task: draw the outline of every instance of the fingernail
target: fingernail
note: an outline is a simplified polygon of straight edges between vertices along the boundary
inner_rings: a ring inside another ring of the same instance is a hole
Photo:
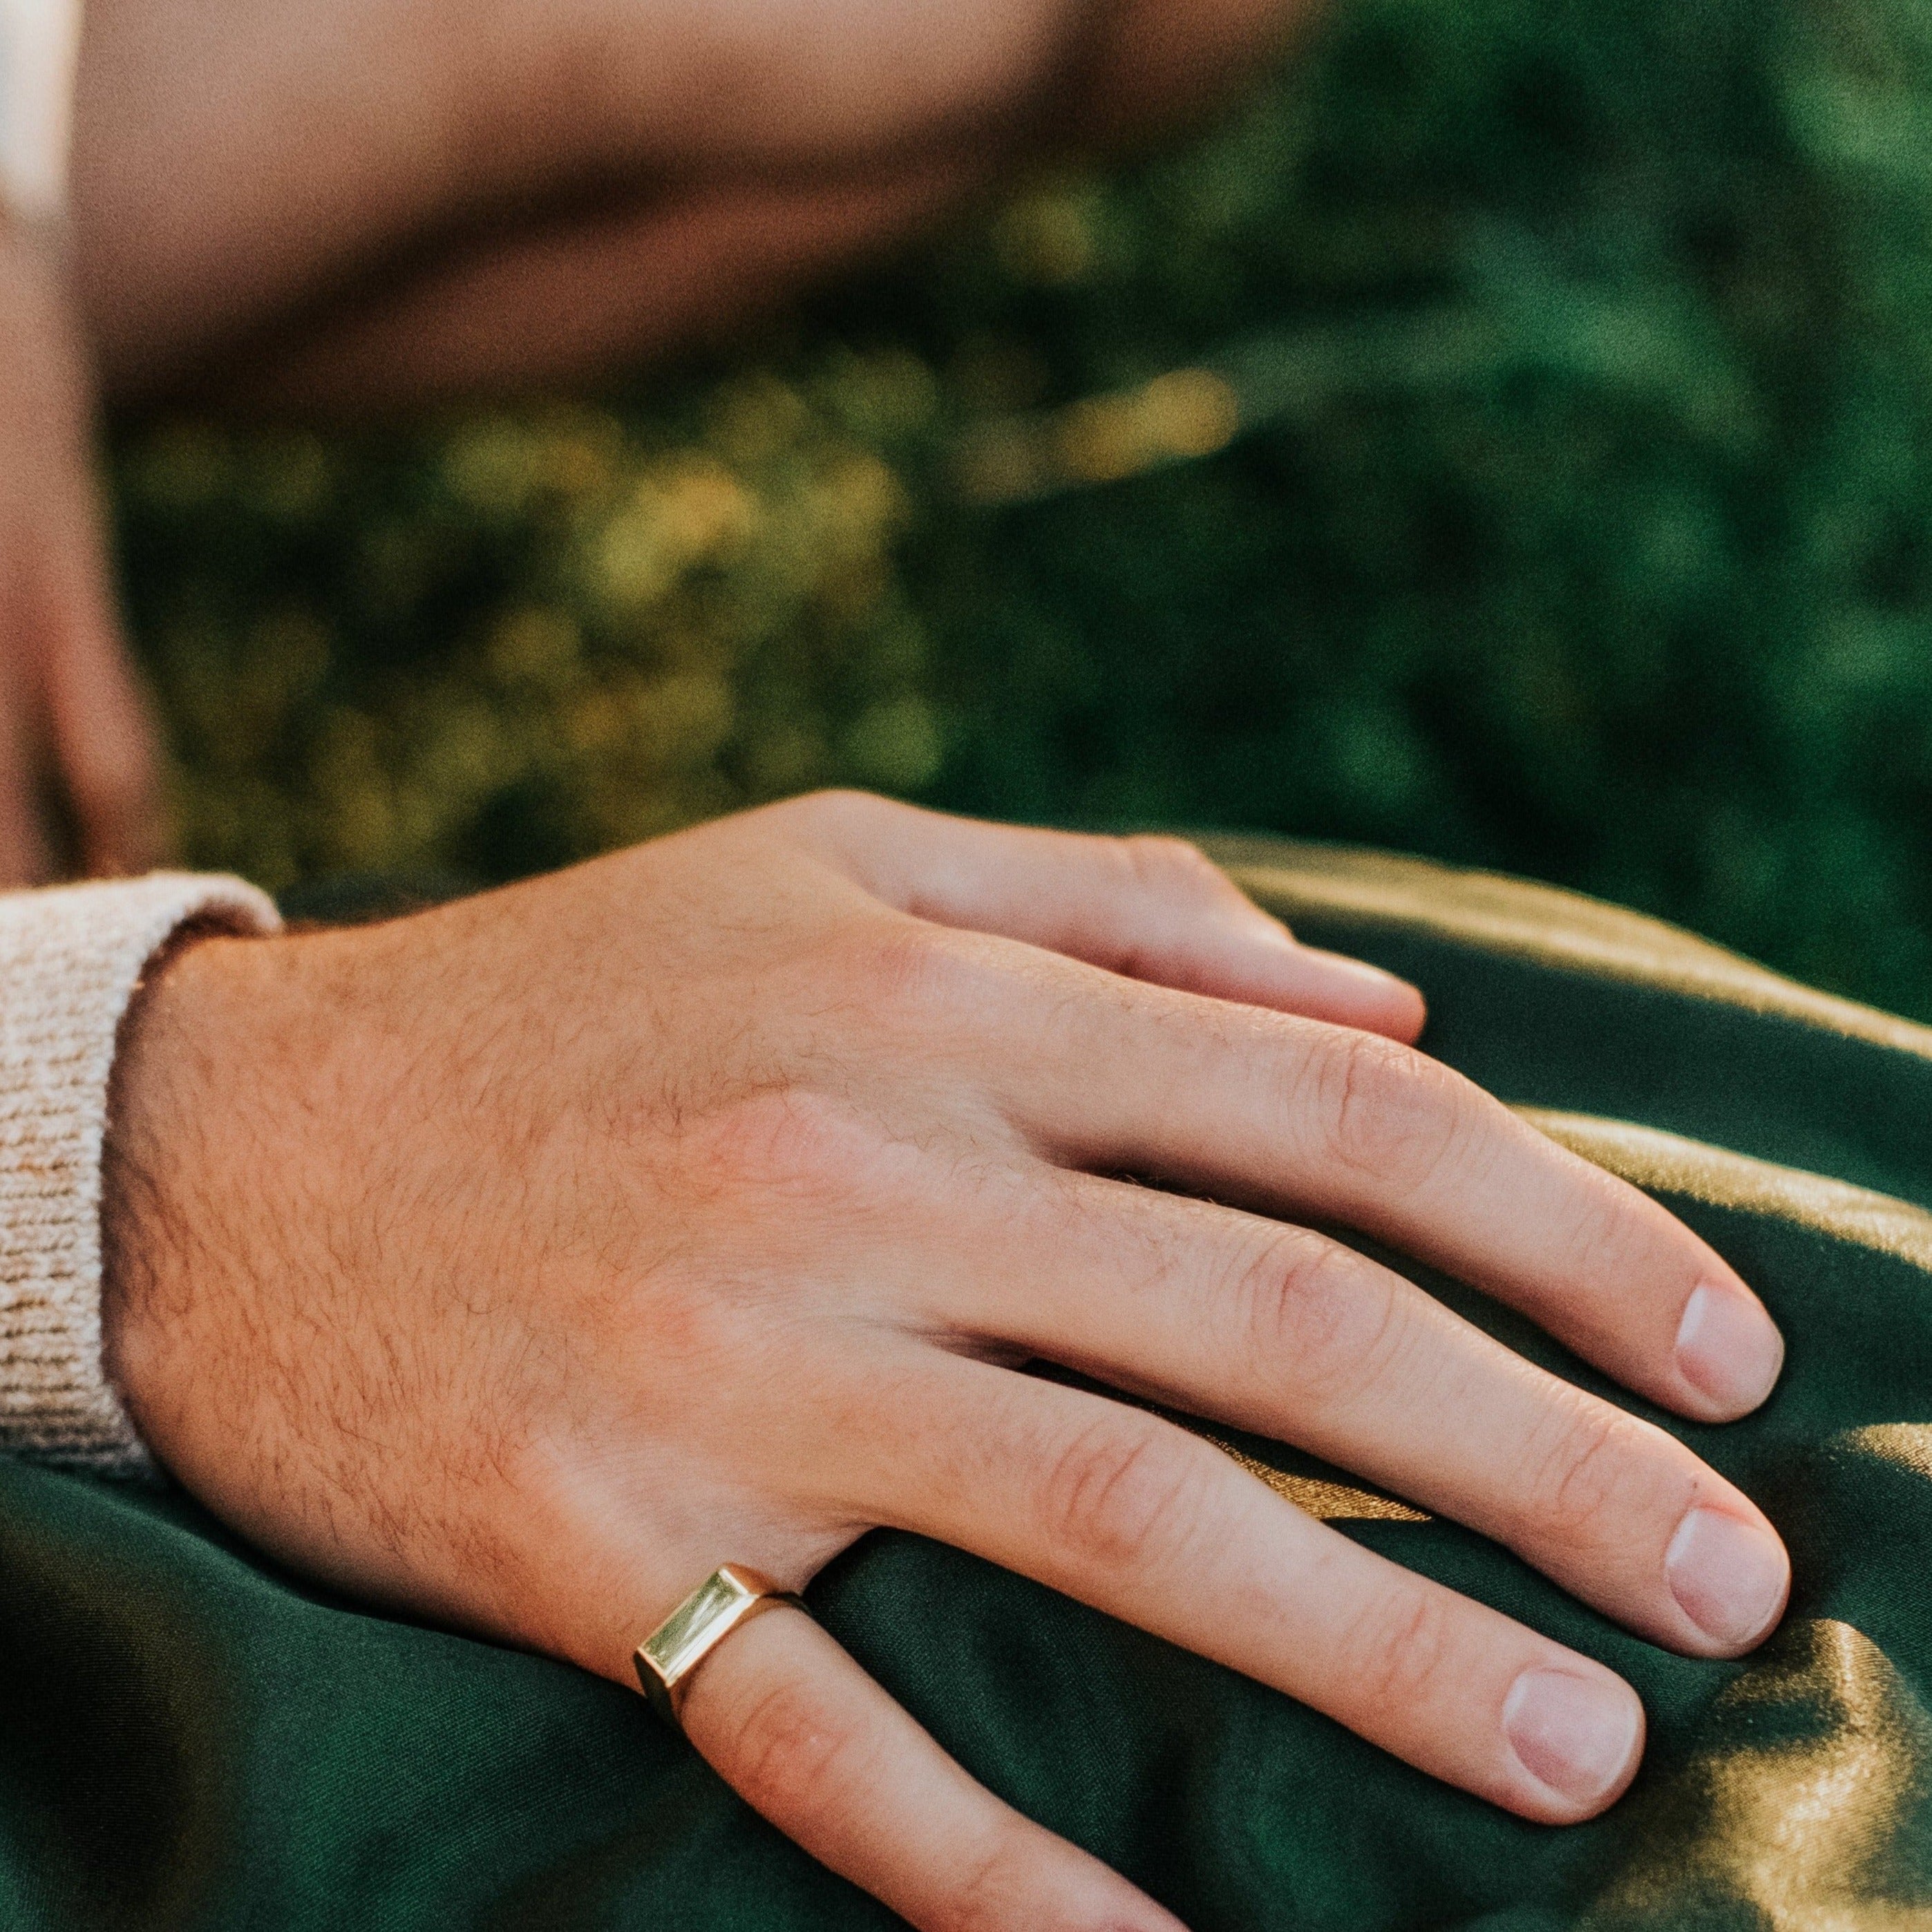
[[[1415,989],[1398,976],[1371,963],[1345,955],[1305,949],[1320,958],[1327,967],[1341,977],[1352,979],[1365,987],[1384,990],[1397,987],[1412,992]]]
[[[1684,1378],[1730,1415],[1743,1414],[1758,1407],[1769,1394],[1782,1368],[1785,1346],[1778,1328],[1755,1299],[1730,1286],[1706,1283],[1696,1287],[1685,1305],[1675,1344],[1677,1365]]]
[[[1540,1668],[1523,1672],[1510,1688],[1503,1709],[1504,1731],[1520,1762],[1534,1779],[1577,1808],[1592,1808],[1605,1801],[1630,1775],[1641,1742],[1642,1708],[1634,1691],[1618,1679],[1582,1676],[1568,1671]]]
[[[1686,1616],[1725,1652],[1748,1649],[1766,1634],[1780,1614],[1790,1588],[1790,1561],[1781,1544],[1768,1532],[1727,1513],[1699,1507],[1685,1515],[1666,1551],[1664,1570],[1673,1594]]]
[[[1362,1001],[1374,1011],[1375,1020],[1411,1034],[1419,1029],[1426,1010],[1422,994],[1410,982],[1375,965],[1342,955],[1309,950],[1309,956],[1320,962],[1331,976],[1330,985]]]

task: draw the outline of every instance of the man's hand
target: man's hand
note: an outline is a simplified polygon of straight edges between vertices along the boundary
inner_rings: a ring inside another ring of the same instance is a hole
[[[58,267],[40,242],[0,217],[0,888],[41,881],[56,868],[41,801],[50,790],[70,821],[74,850],[64,855],[86,872],[110,874],[146,870],[161,857],[165,844],[153,730],[114,616],[91,460],[88,398]]]
[[[1634,1694],[1598,1664],[1381,1558],[1288,1504],[1211,1445],[1145,1411],[1018,1372],[1034,1358],[1300,1446],[1491,1536],[1652,1641],[1704,1657],[1748,1649],[1780,1614],[1789,1567],[1760,1512],[1671,1436],[1528,1364],[1400,1277],[1295,1218],[1354,1226],[1478,1284],[1650,1399],[1705,1421],[1755,1407],[1778,1375],[1782,1344],[1760,1304],[1714,1253],[1646,1197],[1556,1148],[1480,1091],[1408,1048],[1423,1016],[1414,990],[1372,970],[1300,947],[1186,847],[983,827],[851,796],[822,796],[722,822],[560,874],[374,928],[190,946],[145,996],[121,1058],[108,1181],[110,1365],[150,1444],[193,1493],[261,1545],[346,1588],[630,1682],[632,1647],[719,1563],[746,1563],[796,1588],[872,1525],[941,1538],[1280,1688],[1430,1772],[1540,1821],[1594,1815],[1634,1774],[1643,1724]],[[1166,1912],[974,1784],[815,1624],[782,1614],[747,1625],[701,1666],[684,1709],[693,1743],[754,1806],[920,1928],[1173,1928]]]

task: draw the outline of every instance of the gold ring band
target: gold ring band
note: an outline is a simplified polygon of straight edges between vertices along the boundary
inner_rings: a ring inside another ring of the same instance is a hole
[[[801,1600],[756,1570],[740,1565],[723,1565],[682,1601],[640,1646],[634,1655],[640,1686],[654,1708],[668,1724],[681,1730],[681,1709],[684,1696],[694,1670],[727,1636],[754,1617],[773,1607],[806,1608]]]

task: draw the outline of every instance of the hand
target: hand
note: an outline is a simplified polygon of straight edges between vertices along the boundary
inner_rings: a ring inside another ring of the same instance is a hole
[[[1736,1417],[1768,1392],[1782,1346],[1763,1309],[1714,1253],[1646,1197],[1558,1149],[1477,1089],[1405,1046],[1423,1017],[1414,990],[1370,968],[1300,947],[1187,847],[993,828],[832,794],[728,820],[554,877],[373,928],[190,946],[146,996],[122,1053],[108,1180],[110,1364],[148,1442],[191,1492],[260,1545],[346,1588],[632,1682],[632,1648],[720,1562],[748,1563],[795,1588],[873,1525],[941,1538],[1278,1687],[1424,1768],[1532,1819],[1562,1822],[1600,1810],[1634,1774],[1643,1724],[1635,1694],[1598,1664],[1390,1562],[1287,1504],[1214,1447],[1145,1411],[1016,1371],[1035,1358],[1306,1449],[1492,1536],[1654,1642],[1706,1657],[1749,1648],[1782,1611],[1787,1559],[1760,1512],[1671,1436],[1528,1364],[1388,1270],[1276,1214],[1354,1226],[1479,1284],[1653,1400],[1704,1420]],[[980,1790],[808,1618],[775,1614],[732,1636],[694,1677],[684,1712],[694,1744],[758,1810],[920,1928],[1171,1928],[1166,1913]],[[1126,1182],[1151,1175],[1240,1208]]]
[[[121,639],[108,587],[99,506],[92,473],[86,384],[74,345],[58,266],[40,243],[0,217],[0,888],[40,882],[56,869],[40,808],[42,782],[53,783],[71,819],[77,861],[85,872],[108,874],[145,871],[159,861],[165,847],[156,754],[148,712]]]
[[[320,12],[281,0],[92,0],[80,96],[76,182],[82,286],[109,380],[118,392],[146,397],[188,383],[270,406],[359,410],[496,385],[542,383],[634,364],[718,330],[946,214],[1000,175],[1059,149],[1116,146],[1192,118],[1257,68],[1312,10],[1305,0],[512,0],[488,8],[390,0]]]

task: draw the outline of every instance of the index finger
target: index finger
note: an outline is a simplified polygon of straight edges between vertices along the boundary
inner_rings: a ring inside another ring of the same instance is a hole
[[[831,791],[775,807],[792,830],[888,904],[935,924],[1011,938],[1125,976],[1216,998],[1295,1012],[1413,1041],[1424,1025],[1424,1004],[1414,987],[1372,965],[1296,943],[1287,927],[1250,901],[1201,850],[1182,839],[1160,836],[1110,836],[982,823],[920,809],[860,794]]]
[[[1070,965],[1032,980],[1050,996],[1026,1000],[1014,1051],[990,1075],[1013,1120],[1047,1153],[1070,1166],[1154,1175],[1242,1204],[1312,1216],[1360,1230],[1496,1296],[1634,1390],[1699,1420],[1729,1420],[1756,1407],[1770,1392],[1783,1364],[1783,1340],[1761,1303],[1717,1252],[1647,1196],[1556,1145],[1468,1080],[1413,1048],[1360,1031],[1091,975]]]

